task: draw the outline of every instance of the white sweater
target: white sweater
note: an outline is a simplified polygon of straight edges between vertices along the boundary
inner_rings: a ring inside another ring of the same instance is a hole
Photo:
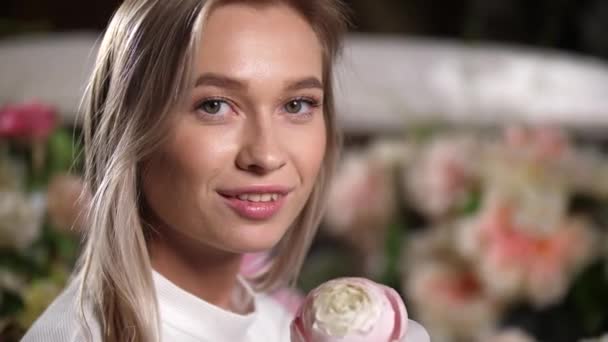
[[[241,278],[241,283],[253,301],[254,311],[243,316],[220,308],[206,302],[180,288],[158,273],[152,272],[157,295],[160,313],[162,341],[169,342],[290,342],[289,327],[292,317],[279,303],[264,294],[254,293],[250,286]],[[76,301],[77,287],[73,284],[66,289],[41,316],[27,333],[22,342],[77,342],[84,341],[83,335],[80,331],[77,318]],[[429,342],[428,333],[414,321],[410,320],[406,342]],[[92,325],[94,342],[102,342],[99,330],[99,324],[93,320]]]

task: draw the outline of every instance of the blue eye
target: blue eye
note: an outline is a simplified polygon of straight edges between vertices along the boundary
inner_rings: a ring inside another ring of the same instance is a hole
[[[221,116],[225,114],[230,111],[230,106],[226,101],[218,99],[210,99],[202,102],[196,109],[200,111],[207,115],[214,116]]]

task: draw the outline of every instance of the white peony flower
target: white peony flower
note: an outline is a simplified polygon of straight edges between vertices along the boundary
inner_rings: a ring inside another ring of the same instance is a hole
[[[363,278],[339,278],[325,283],[315,289],[309,294],[292,323],[292,342],[389,342],[402,341],[406,333],[408,326],[407,312],[402,300],[395,290]]]

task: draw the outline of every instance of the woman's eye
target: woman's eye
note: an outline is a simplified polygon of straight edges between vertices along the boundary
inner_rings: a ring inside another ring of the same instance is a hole
[[[216,116],[220,116],[225,114],[231,110],[229,104],[222,100],[216,99],[212,99],[204,101],[199,105],[197,109],[205,114]]]
[[[284,108],[287,113],[294,114],[307,114],[311,112],[312,111],[312,107],[316,107],[312,100],[298,99],[296,100],[292,100],[285,104]]]

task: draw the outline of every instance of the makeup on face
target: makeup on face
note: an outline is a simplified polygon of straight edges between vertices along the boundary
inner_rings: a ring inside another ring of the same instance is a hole
[[[162,162],[151,164],[144,190],[152,208],[167,225],[167,229],[173,229],[208,248],[243,253],[268,249],[277,244],[300,214],[308,200],[323,162],[326,146],[326,129],[323,108],[324,83],[322,46],[310,24],[290,7],[281,5],[257,7],[239,3],[219,6],[211,12],[206,22],[195,61],[193,77],[196,81],[187,108],[175,113],[169,141],[161,147]]]

